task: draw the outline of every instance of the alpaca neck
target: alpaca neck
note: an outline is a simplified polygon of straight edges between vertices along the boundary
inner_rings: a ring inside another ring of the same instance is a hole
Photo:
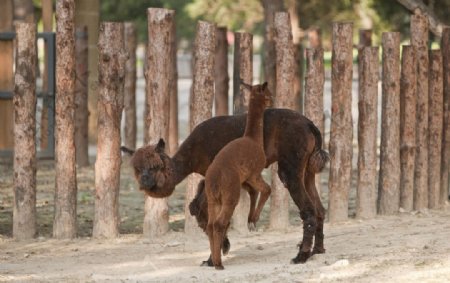
[[[257,104],[251,101],[250,100],[249,108],[244,136],[252,139],[261,144],[263,143],[263,122],[264,108]]]

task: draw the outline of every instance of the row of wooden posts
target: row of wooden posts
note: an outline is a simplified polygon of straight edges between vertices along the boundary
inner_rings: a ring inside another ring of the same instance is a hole
[[[359,50],[359,85],[357,217],[370,218],[376,215],[397,213],[400,207],[407,211],[444,206],[448,193],[448,165],[450,158],[449,86],[450,80],[450,29],[444,29],[440,50],[428,51],[428,31],[426,18],[419,14],[411,17],[411,46],[403,46],[402,65],[400,69],[400,34],[393,32],[382,33],[382,123],[379,175],[377,171],[377,106],[379,71],[379,47],[366,46]],[[132,26],[116,23],[102,23],[100,27],[99,48],[99,83],[97,160],[95,164],[95,205],[93,237],[117,237],[120,219],[118,202],[121,158],[119,148],[121,144],[120,132],[121,116],[125,103],[125,119],[131,121],[125,129],[125,145],[133,148],[136,143],[135,99],[136,61],[135,57],[136,41],[123,38],[134,33]],[[75,99],[84,85],[75,83],[86,73],[76,56],[75,49],[74,0],[57,0],[56,130],[56,153],[55,212],[52,235],[57,238],[71,238],[77,235],[76,210],[76,160],[83,150],[76,148],[74,119],[82,102]],[[17,29],[17,47],[14,102],[16,116],[15,135],[13,236],[20,239],[34,237],[36,232],[35,90],[35,24],[18,24]],[[352,167],[353,140],[351,111],[353,28],[351,23],[334,23],[332,46],[332,111],[330,143],[329,221],[347,220]],[[149,8],[148,13],[148,40],[146,60],[146,111],[145,143],[155,143],[160,137],[169,140],[169,150],[172,155],[176,149],[178,137],[169,134],[177,131],[176,119],[170,119],[177,109],[177,89],[175,15],[172,10]],[[200,21],[198,25],[194,46],[193,82],[190,103],[190,129],[212,116],[212,107],[215,96],[217,114],[227,114],[228,82],[226,30],[217,28],[214,24]],[[295,109],[296,97],[291,94],[296,69],[289,14],[281,12],[274,15],[273,26],[275,31],[276,79],[271,87],[274,92],[274,107]],[[323,98],[324,76],[323,51],[320,47],[306,50],[307,66],[305,80],[304,113],[323,131]],[[248,104],[248,93],[239,86],[238,79],[252,82],[252,34],[236,33],[234,61],[234,113],[244,113]],[[168,230],[169,210],[167,200],[146,197],[144,213],[144,234],[150,236],[160,235]],[[288,225],[288,193],[276,176],[275,165],[273,169],[270,226],[281,229]],[[246,226],[248,195],[242,194],[240,204],[235,213],[234,224],[238,230]],[[194,196],[200,176],[194,174],[189,177],[186,192],[186,207]],[[197,232],[197,224],[186,209],[185,230],[188,234]]]

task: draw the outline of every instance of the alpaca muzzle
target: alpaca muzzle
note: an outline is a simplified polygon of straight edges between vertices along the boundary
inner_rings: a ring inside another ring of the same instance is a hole
[[[146,190],[152,190],[156,184],[155,180],[151,175],[146,172],[142,173],[140,180],[141,187]]]

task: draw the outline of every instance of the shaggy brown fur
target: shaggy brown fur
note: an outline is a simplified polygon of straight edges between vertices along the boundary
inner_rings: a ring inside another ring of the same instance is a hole
[[[296,258],[291,259],[293,263],[304,263],[311,254],[313,236],[315,237],[313,253],[325,253],[324,245],[323,224],[325,212],[316,189],[314,180],[315,174],[319,172],[328,160],[328,154],[321,149],[322,143],[322,138],[319,131],[312,122],[298,112],[286,109],[267,109],[264,113],[264,149],[266,156],[266,167],[278,160],[278,175],[283,182],[300,211],[300,215],[303,221],[303,240]],[[144,158],[139,162],[133,162],[137,179],[141,190],[154,197],[166,197],[172,194],[176,185],[193,172],[204,175],[207,169],[217,153],[229,142],[243,136],[246,123],[246,114],[231,116],[221,116],[212,118],[203,122],[196,127],[181,145],[173,157],[169,158],[163,151],[163,141],[160,146],[150,145],[143,148],[151,154],[149,159],[164,160],[164,166],[157,170],[146,170],[149,177],[141,178],[145,168],[151,168],[152,161]],[[208,222],[207,213],[194,216],[201,220],[199,224]],[[203,207],[197,196],[191,206]],[[142,155],[137,152],[122,147],[122,150],[134,155]],[[197,195],[204,194],[200,189]],[[206,230],[206,224],[202,228]]]
[[[221,254],[222,244],[232,216],[235,208],[239,201],[241,185],[245,182],[261,193],[256,212],[259,214],[263,206],[270,194],[270,187],[262,180],[261,173],[265,166],[266,160],[263,144],[263,120],[264,110],[269,101],[271,96],[266,83],[254,87],[241,83],[251,90],[247,120],[245,131],[243,137],[234,140],[227,144],[215,157],[208,169],[205,176],[205,192],[207,197],[208,213],[208,221],[206,232],[209,238],[212,263],[216,269],[223,269],[221,258]]]

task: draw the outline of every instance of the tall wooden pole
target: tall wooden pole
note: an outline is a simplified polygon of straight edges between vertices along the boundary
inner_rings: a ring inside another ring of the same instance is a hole
[[[274,27],[276,36],[275,40],[276,62],[276,81],[274,105],[277,108],[282,108],[295,109],[296,104],[294,95],[292,92],[296,66],[294,52],[294,47],[292,39],[292,32],[289,14],[285,12],[276,12],[274,18]],[[278,165],[272,165],[272,190],[270,204],[270,220],[269,224],[271,229],[286,229],[289,225],[289,215],[288,211],[289,203],[289,194],[280,180],[277,173],[278,169]]]
[[[56,110],[55,117],[55,177],[55,212],[53,226],[53,236],[56,238],[72,238],[76,237],[77,231],[77,211],[76,207],[77,195],[75,143],[74,139],[75,129],[74,121],[75,117],[75,27],[74,19],[75,7],[74,0],[59,0],[56,4],[56,32],[58,36],[56,38],[56,93],[55,106]]]
[[[170,85],[169,87],[171,91],[170,95],[169,108],[169,135],[168,139],[169,143],[169,153],[171,156],[174,155],[178,148],[179,133],[178,116],[178,82],[177,59],[177,51],[176,28],[176,24],[172,25],[173,33],[171,44],[172,58],[171,63],[172,61],[171,71],[169,72],[170,78]]]
[[[324,107],[324,100],[323,100],[325,76],[324,61],[324,52],[322,48],[308,48],[306,51],[306,67],[305,88],[304,109],[304,113],[317,127],[321,132],[323,136],[324,133],[324,121],[323,117]],[[320,174],[316,174],[316,188],[319,193],[322,191]]]
[[[358,125],[358,164],[357,193],[356,216],[359,218],[372,218],[376,216],[377,210],[377,189],[376,185],[377,177],[377,133],[378,117],[377,113],[378,105],[379,58],[379,47],[363,47],[358,50],[359,90],[359,97],[358,108],[359,112]]]
[[[125,121],[124,134],[124,143],[127,148],[136,148],[137,121],[136,114],[136,59],[137,37],[135,24],[131,22],[127,22],[124,26],[125,48],[129,56],[129,57],[126,63],[125,82],[124,91],[124,117]]]
[[[241,114],[248,111],[250,92],[251,91],[244,87],[240,84],[241,79],[248,84],[252,84],[253,78],[253,36],[249,33],[235,33],[234,63],[233,80],[233,114]],[[239,232],[244,233],[248,231],[248,215],[250,207],[250,200],[249,196],[246,192],[241,191],[239,202],[235,209],[232,219],[232,227]]]
[[[352,53],[352,41],[353,23],[348,23],[338,22],[333,24],[332,41],[332,108],[331,129],[329,146],[330,156],[329,197],[329,218],[331,222],[344,221],[348,219],[348,203],[349,189],[351,185],[352,159],[352,143],[353,135],[351,109],[352,73],[352,66],[353,62]]]
[[[450,186],[450,27],[443,28],[441,47],[443,59],[443,70],[444,92],[444,123],[443,130],[442,153],[441,178],[440,201],[440,205],[443,206],[446,202],[448,198],[449,194]]]
[[[380,160],[378,207],[379,214],[393,214],[398,212],[400,201],[400,60],[400,34],[397,32],[384,32],[382,35],[382,45],[383,49],[382,54],[382,103]]]
[[[228,97],[229,86],[228,63],[228,50],[227,31],[226,27],[218,27],[216,31],[215,71],[215,116],[227,115],[229,114]]]
[[[411,16],[411,43],[416,50],[418,71],[417,76],[417,80],[416,99],[417,103],[416,120],[416,147],[414,184],[414,209],[417,210],[428,208],[428,121],[428,73],[429,69],[428,48],[428,19],[422,14],[418,14]]]
[[[79,167],[88,166],[89,164],[88,145],[88,119],[89,115],[88,108],[88,40],[87,27],[76,27],[76,34],[75,53],[76,59],[76,73],[75,96],[75,105],[76,109],[75,114],[75,135],[76,157],[76,162]]]
[[[194,46],[194,57],[193,82],[190,103],[190,130],[192,131],[198,124],[207,119],[211,118],[212,114],[212,106],[214,95],[214,62],[216,26],[214,24],[202,21],[198,21]],[[201,231],[194,217],[190,215],[188,206],[197,193],[197,186],[202,177],[194,173],[189,176],[186,190],[185,211],[185,232],[191,235],[195,235]]]
[[[444,100],[443,99],[443,64],[441,50],[430,50],[429,89],[429,112],[428,119],[429,123],[428,160],[428,190],[429,208],[434,209],[439,207],[441,168],[441,162],[443,119]]]
[[[36,234],[36,139],[35,135],[36,129],[36,65],[37,61],[36,42],[36,25],[33,23],[18,23],[16,26],[16,63],[14,101],[14,178],[13,237],[17,239],[28,239],[33,238]]]
[[[172,51],[174,38],[175,12],[171,10],[156,8],[150,8],[147,10],[148,22],[148,42],[147,49],[146,90],[148,113],[147,119],[149,144],[156,144],[161,137],[167,141],[169,137],[170,105],[171,85],[173,78],[173,62],[175,53]],[[157,237],[167,232],[169,216],[167,198],[158,199],[147,196],[145,198],[144,224],[143,225],[144,235],[148,237]]]
[[[110,238],[118,237],[120,220],[119,213],[119,200],[120,178],[121,155],[120,150],[121,140],[120,129],[124,100],[123,94],[124,88],[125,67],[127,56],[124,45],[124,27],[123,23],[104,22],[100,24],[99,43],[99,85],[98,118],[97,157],[95,165],[95,191],[96,191],[94,216],[93,237],[99,238],[103,237]]]
[[[400,145],[401,175],[400,188],[400,207],[406,211],[413,211],[414,179],[416,132],[416,98],[417,76],[417,59],[414,46],[403,46],[401,73],[400,90]]]

